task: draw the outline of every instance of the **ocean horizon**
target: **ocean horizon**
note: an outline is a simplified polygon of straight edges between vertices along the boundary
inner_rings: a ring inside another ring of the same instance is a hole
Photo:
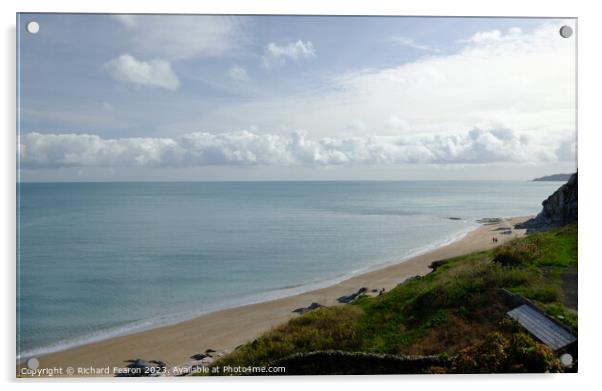
[[[542,201],[559,186],[557,182],[497,181],[342,181],[80,182],[18,182],[17,237],[17,358],[25,358],[189,319],[205,313],[297,294],[329,285],[376,268],[395,263],[458,239],[479,225],[476,220],[482,218],[532,215],[540,211]]]

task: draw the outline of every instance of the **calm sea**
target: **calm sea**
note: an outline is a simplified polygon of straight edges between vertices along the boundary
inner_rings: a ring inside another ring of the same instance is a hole
[[[289,295],[328,285],[375,267],[394,262],[453,240],[475,227],[477,218],[518,216],[538,213],[542,200],[560,186],[559,182],[526,182],[422,181],[418,182],[307,182],[167,183],[23,183],[18,186],[18,268],[17,283],[18,335],[17,354],[25,357],[186,319],[210,311]]]

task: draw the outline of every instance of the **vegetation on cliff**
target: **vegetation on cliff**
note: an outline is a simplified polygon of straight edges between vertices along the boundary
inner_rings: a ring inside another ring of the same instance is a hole
[[[500,292],[503,288],[530,300],[552,316],[563,321],[576,332],[577,328],[577,314],[566,299],[566,281],[563,277],[567,271],[577,267],[577,225],[571,225],[515,240],[494,250],[475,253],[439,262],[435,271],[423,277],[409,280],[389,292],[378,297],[362,296],[345,306],[325,307],[309,312],[270,331],[215,362],[212,366],[269,366],[295,355],[319,351],[359,352],[400,356],[437,356],[445,362],[422,367],[421,372],[553,372],[562,370],[557,358],[547,347],[532,338],[505,315],[508,308]],[[352,369],[338,373],[355,373]]]

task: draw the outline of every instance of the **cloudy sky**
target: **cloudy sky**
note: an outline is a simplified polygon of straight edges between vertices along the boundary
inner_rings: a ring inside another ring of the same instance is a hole
[[[544,19],[460,18],[222,16],[177,16],[20,14],[20,88],[18,153],[23,181],[148,180],[479,179],[529,179],[536,175],[575,171],[575,36],[565,39],[557,33],[561,25],[575,26],[574,20]],[[24,24],[31,20],[39,21],[40,29],[36,35],[24,32]]]

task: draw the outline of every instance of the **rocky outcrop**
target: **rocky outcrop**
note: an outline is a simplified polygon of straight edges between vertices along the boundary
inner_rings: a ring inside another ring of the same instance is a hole
[[[497,218],[481,218],[476,220],[477,223],[485,225],[493,225],[498,224],[502,222],[502,220],[503,219],[495,217]]]
[[[570,177],[567,183],[563,185],[551,195],[542,203],[543,207],[542,211],[534,218],[520,224],[516,224],[516,228],[527,229],[527,233],[547,230],[556,227],[577,222],[578,214],[578,185],[577,172]]]
[[[301,315],[305,313],[319,308],[323,306],[322,305],[318,303],[314,302],[307,307],[298,308],[292,311],[293,312],[295,312],[301,314]]]
[[[342,297],[337,298],[337,302],[345,304],[349,303],[368,291],[369,290],[365,287],[361,287],[357,292],[350,295],[340,296]]]
[[[431,263],[428,267],[434,271],[435,271],[440,267],[448,263],[449,263],[449,259],[444,259],[442,260],[438,260],[431,262]],[[404,282],[404,283],[408,281],[409,279],[405,281]]]
[[[126,360],[127,364],[125,368],[121,371],[115,374],[116,377],[153,377],[162,376],[166,371],[166,366],[165,362],[159,360],[155,360],[147,361],[143,359],[138,358],[134,359]]]

